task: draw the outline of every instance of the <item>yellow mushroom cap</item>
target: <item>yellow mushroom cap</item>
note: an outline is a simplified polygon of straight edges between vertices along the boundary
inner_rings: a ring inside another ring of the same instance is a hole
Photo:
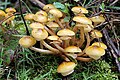
[[[6,21],[7,22],[14,20],[15,16],[12,16],[13,14],[12,13],[7,13],[7,14],[5,14],[5,17],[8,18]],[[9,19],[8,17],[10,17]],[[11,16],[11,17],[10,17]]]
[[[5,12],[9,13],[13,13],[17,11],[15,9],[10,7],[11,8],[7,8],[6,7]]]
[[[101,38],[103,36],[101,32],[97,30],[94,30],[91,32],[91,36],[94,38]]]
[[[31,46],[35,45],[36,41],[33,37],[29,36],[23,36],[19,41],[19,43],[22,47],[26,48],[33,47]]]
[[[25,20],[33,20],[34,16],[34,14],[30,13],[29,13],[24,16]]]
[[[48,11],[51,9],[55,8],[55,6],[51,4],[48,4],[44,6],[43,9],[43,10]]]
[[[39,28],[44,29],[44,25],[40,23],[37,22],[33,22],[35,23],[31,23],[30,26],[29,24],[30,28],[34,29],[35,28]]]
[[[90,19],[95,23],[100,23],[105,21],[105,18],[102,16],[95,16],[91,18]]]
[[[62,12],[60,10],[53,8],[55,9],[52,9],[48,12],[54,16],[59,18],[63,16]]]
[[[50,36],[48,36],[47,39],[52,40],[58,40],[60,38],[58,36],[54,35]]]
[[[82,52],[80,48],[76,46],[68,46],[70,47],[66,47],[65,50],[67,52],[71,52],[73,53],[78,52]]]
[[[88,13],[88,10],[86,8],[79,6],[75,7],[73,7],[72,10],[74,13]]]
[[[72,73],[73,71],[74,73],[74,69],[76,65],[74,62],[62,62],[59,66],[58,65],[57,72],[63,74],[61,75],[66,76]]]
[[[92,22],[89,18],[81,16],[75,16],[74,18],[73,16],[73,21],[74,21],[84,24],[88,24],[92,25]]]
[[[47,22],[48,18],[47,20],[47,16],[41,15],[39,15],[35,14],[34,19],[33,17],[34,21],[35,21],[43,23]]]
[[[34,15],[40,15],[47,16],[47,13],[45,11],[41,10],[35,13],[37,14]]]
[[[51,28],[58,28],[60,26],[55,22],[47,22],[47,26]]]
[[[102,47],[103,49],[107,49],[107,47],[104,43],[100,42],[95,42],[91,45],[94,46],[94,45]]]
[[[103,48],[99,46],[93,45],[94,46],[90,46],[86,48],[85,53],[90,57],[96,60],[98,59],[105,54],[105,49],[103,49]]]
[[[75,34],[72,30],[68,29],[61,29],[63,30],[59,30],[57,33],[58,36],[74,36]]]
[[[38,28],[36,28],[32,30],[32,36],[38,41],[45,39],[48,37],[48,32],[44,29]]]
[[[0,20],[4,19],[6,14],[5,13],[4,11],[0,10]]]
[[[3,16],[5,16],[5,12],[2,10],[0,10],[0,17]]]
[[[90,32],[93,28],[93,26],[86,24],[77,24],[74,26],[83,27],[84,28],[84,32]]]

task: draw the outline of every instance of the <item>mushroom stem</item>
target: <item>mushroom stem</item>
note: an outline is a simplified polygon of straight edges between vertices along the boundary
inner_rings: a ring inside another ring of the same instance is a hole
[[[57,17],[55,18],[57,23],[58,23],[63,30],[64,27]]]
[[[85,40],[84,37],[84,27],[80,27],[80,39],[79,43],[80,42],[79,46],[80,48],[83,44]]]
[[[86,62],[92,61],[92,58],[86,58],[82,57],[78,57],[75,59]]]
[[[85,54],[85,50],[90,44],[90,37],[88,33],[85,33],[87,41],[86,47],[85,48],[82,53],[78,53],[77,56],[81,56],[85,55],[84,52]]]
[[[29,49],[33,50],[33,51],[45,54],[57,54],[49,50],[40,49],[35,47],[30,47]]]
[[[62,52],[65,53],[65,50],[57,44],[55,43],[53,43],[57,49],[58,49]]]
[[[42,44],[47,48],[52,51],[58,53],[60,53],[60,51],[54,48],[49,45],[43,40],[40,41],[41,43]]]
[[[51,30],[49,29],[45,26],[45,28],[44,26],[45,30],[47,30],[49,34],[54,35],[56,34]]]

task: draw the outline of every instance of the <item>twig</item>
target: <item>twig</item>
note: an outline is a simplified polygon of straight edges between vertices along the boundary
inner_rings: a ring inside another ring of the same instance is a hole
[[[42,1],[36,0],[30,0],[32,3],[40,7],[41,8],[42,8],[46,5],[41,2]]]
[[[30,35],[28,28],[23,15],[22,11],[22,7],[21,0],[19,0],[20,13],[24,23],[24,25],[26,29],[26,34],[29,35]]]
[[[114,0],[116,1],[112,2],[109,6],[112,6],[120,0]]]
[[[118,69],[119,73],[120,71],[120,62],[118,60],[118,56],[120,56],[120,51],[116,49],[115,45],[114,44],[108,34],[107,30],[105,29],[104,28],[103,33],[104,35],[108,46],[110,49],[112,54],[115,59]]]

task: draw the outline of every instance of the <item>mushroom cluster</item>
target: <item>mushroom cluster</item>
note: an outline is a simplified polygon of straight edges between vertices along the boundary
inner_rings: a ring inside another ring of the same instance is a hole
[[[53,5],[52,4],[48,4],[43,7],[43,10],[41,10],[33,14],[30,13],[25,15],[25,20],[30,21],[30,23],[29,27],[32,29],[31,34],[30,36],[24,36],[19,40],[19,44],[24,47],[44,54],[51,54],[58,55],[64,59],[64,62],[59,65],[57,71],[57,72],[63,74],[61,75],[66,76],[74,72],[74,69],[77,64],[75,61],[79,60],[80,61],[88,62],[93,60],[97,60],[98,59],[105,54],[105,50],[107,47],[104,43],[100,42],[96,42],[94,43],[90,46],[92,40],[96,38],[97,39],[101,38],[102,37],[102,33],[99,31],[94,29],[96,25],[97,25],[105,21],[104,17],[101,15],[95,16],[90,18],[86,17],[86,15],[88,12],[89,11],[85,8],[80,6],[76,6],[71,9],[73,11],[74,15],[72,21],[76,23],[75,24],[72,28],[69,24],[69,22],[65,22],[64,19],[67,15],[66,14],[62,12]],[[36,43],[36,41],[41,42],[39,43],[40,47],[39,48],[33,45],[37,44]]]

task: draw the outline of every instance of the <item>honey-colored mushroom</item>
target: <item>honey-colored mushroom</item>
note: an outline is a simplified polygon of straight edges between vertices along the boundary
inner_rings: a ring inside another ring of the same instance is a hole
[[[44,25],[38,22],[34,22],[29,25],[31,29],[32,27],[32,29],[37,28],[44,29]]]
[[[33,47],[31,46],[35,45],[36,41],[33,37],[29,36],[23,36],[19,41],[19,43],[22,47],[26,48]]]
[[[10,7],[11,8],[7,8],[6,7],[5,12],[10,13],[15,13],[16,11],[14,8]]]
[[[63,62],[58,66],[57,71],[57,72],[63,74],[61,75],[66,76],[72,74],[74,71],[74,69],[76,65],[74,62]]]
[[[92,46],[90,46],[86,48],[85,53],[90,57],[96,60],[98,59],[105,54],[105,51],[102,47],[94,45]]]
[[[95,42],[91,45],[94,46],[94,45],[102,47],[103,49],[107,49],[107,47],[104,43],[100,42]]]

